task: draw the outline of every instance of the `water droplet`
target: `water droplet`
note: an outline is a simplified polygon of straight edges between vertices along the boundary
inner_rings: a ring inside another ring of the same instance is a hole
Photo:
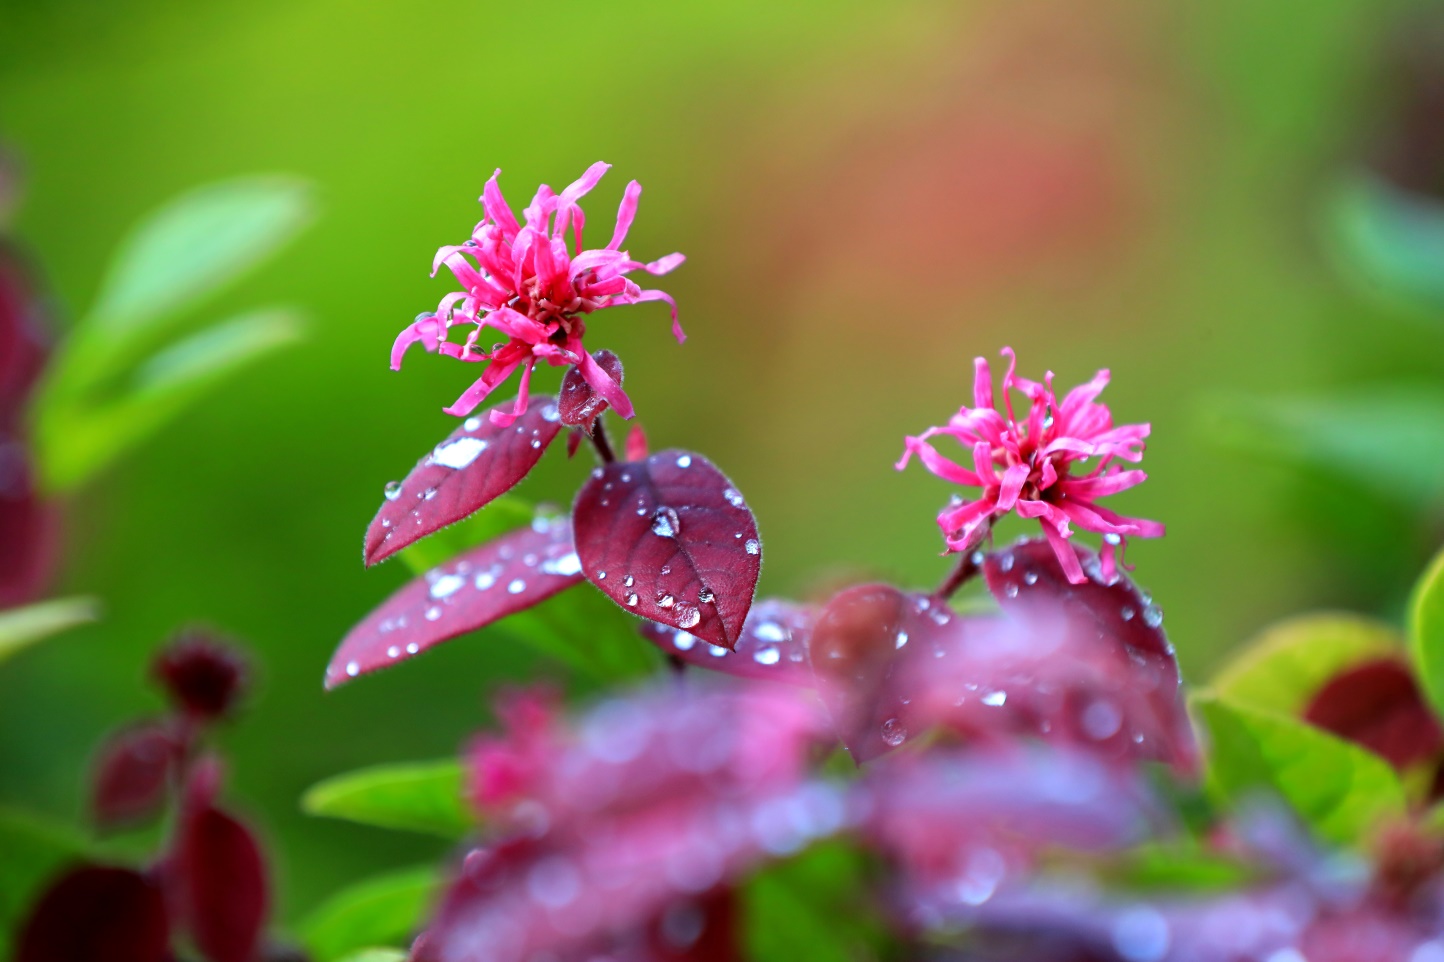
[[[387,650],[387,656],[394,659],[400,656],[401,650],[398,646],[390,646]]]
[[[1019,592],[1019,588],[1015,583],[1010,583],[1005,586],[1004,590],[1005,596],[1011,599],[1016,598]]]
[[[623,582],[624,587],[632,587],[635,582],[633,577],[629,574],[624,577]]]
[[[760,542],[756,539],[748,539],[745,543],[744,547],[747,554],[752,555],[758,555],[760,552]]]
[[[435,463],[454,469],[462,469],[470,466],[489,445],[486,441],[467,435],[443,441],[433,449],[432,458]]]
[[[756,626],[753,632],[758,639],[764,642],[775,643],[780,643],[788,640],[789,634],[786,628],[774,621],[765,621]]]
[[[711,603],[715,600],[715,593],[709,588],[704,586],[699,590],[698,597],[699,602],[706,604]]]
[[[970,557],[970,563],[976,567],[980,567],[984,562],[984,555],[982,551],[978,550],[973,552]]]
[[[463,423],[464,430],[468,432],[476,432],[482,425],[482,420],[478,417],[468,417]]]
[[[678,650],[685,651],[690,650],[695,644],[697,640],[694,636],[689,633],[682,631],[678,631],[674,638],[673,644]]]
[[[599,571],[597,575],[598,580],[605,580],[607,577],[607,572],[603,571]]]
[[[413,642],[406,645],[406,650],[408,653],[413,655],[419,653],[419,643]]]
[[[434,599],[441,599],[449,596],[465,585],[465,579],[454,574],[447,574],[436,579],[430,586],[430,596]]]
[[[906,645],[909,637],[906,630],[899,630],[896,635],[895,642],[895,649],[900,649]]]
[[[1145,624],[1152,628],[1157,628],[1161,626],[1163,622],[1163,610],[1158,606],[1150,602],[1143,610],[1142,617]]]
[[[623,472],[620,477],[620,480],[624,483],[629,483],[631,480],[631,475],[627,472]]]
[[[534,553],[527,553],[523,558],[523,564],[528,567],[535,567],[539,559],[538,555]]]
[[[424,617],[429,621],[433,621],[438,620],[442,613],[442,609],[437,606],[431,606],[426,611]]]
[[[995,691],[981,697],[982,703],[991,707],[1000,707],[1006,704],[1007,696],[1006,691]]]
[[[745,508],[745,501],[738,491],[729,487],[723,490],[723,496],[734,508]]]
[[[675,600],[671,594],[662,593],[656,600],[656,605],[664,609],[673,607]]]
[[[354,677],[358,675],[360,670],[359,663],[352,661],[346,665],[346,672],[348,676]]]
[[[670,565],[663,565],[660,570],[660,574],[664,576],[670,574],[672,570]]]
[[[1000,556],[998,568],[1001,572],[1006,573],[1011,571],[1015,563],[1014,555],[1010,552],[1005,552]]]
[[[753,654],[754,661],[761,665],[768,666],[777,664],[780,660],[780,653],[776,647],[768,646],[759,649]]]
[[[710,655],[714,657],[724,657],[730,652],[724,647],[713,645],[709,643],[708,646]]]
[[[1157,962],[1166,956],[1171,942],[1171,933],[1166,919],[1154,908],[1144,905],[1139,905],[1125,910],[1117,919],[1113,926],[1112,938],[1115,949],[1129,962]]]
[[[437,490],[434,486],[424,491],[421,496],[423,500],[431,500],[437,495]],[[419,517],[417,521],[420,521]]]
[[[1031,586],[1037,583],[1038,575],[1034,572],[1025,572],[1023,579],[1025,584]]]
[[[691,455],[680,455],[676,460],[676,465],[680,468],[686,468],[690,466],[692,462]]]
[[[576,552],[570,552],[560,558],[548,561],[543,564],[542,569],[545,573],[561,576],[574,576],[582,572],[582,567],[579,557]]]
[[[901,745],[907,738],[908,734],[904,725],[896,718],[889,718],[881,725],[881,734],[885,743],[893,747]]]
[[[402,494],[402,482],[394,480],[386,483],[384,487],[384,495],[387,501],[395,501]]]
[[[526,587],[525,581],[521,579],[513,579],[507,586],[507,590],[509,594],[518,594],[524,591]]]
[[[382,528],[390,528],[392,523],[390,519],[382,519],[381,524]]]
[[[628,593],[625,598],[626,605],[631,606],[636,606],[639,599],[637,594],[633,593]]]
[[[680,532],[680,520],[675,510],[665,506],[656,510],[652,517],[651,528],[654,534],[664,537],[677,537]]]
[[[602,468],[598,467],[593,469],[591,473],[591,477],[595,479],[599,479],[603,477],[604,472]]]
[[[701,619],[700,611],[695,607],[684,603],[676,606],[677,621],[678,625],[684,628],[691,628],[697,625]]]
[[[538,449],[542,447],[542,442],[537,438],[533,438],[530,442],[530,446],[534,449]]]
[[[557,404],[549,404],[542,409],[542,418],[549,423],[554,423],[559,420],[560,414]]]
[[[1091,702],[1083,712],[1081,722],[1084,731],[1091,738],[1101,741],[1110,738],[1118,732],[1122,723],[1122,717],[1119,708],[1112,702],[1106,699],[1099,699]]]
[[[494,575],[486,572],[481,572],[475,577],[474,582],[476,589],[483,591],[487,590],[494,586],[496,579]]]
[[[1124,606],[1119,613],[1123,621],[1130,621],[1135,616],[1135,612],[1133,608],[1128,606]]]

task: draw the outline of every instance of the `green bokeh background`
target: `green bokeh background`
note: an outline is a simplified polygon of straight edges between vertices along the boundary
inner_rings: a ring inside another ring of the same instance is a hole
[[[766,542],[765,593],[800,593],[864,572],[930,585],[946,571],[932,517],[948,490],[924,471],[893,472],[903,435],[941,421],[969,395],[972,357],[1013,345],[1029,375],[1050,367],[1069,385],[1108,365],[1116,417],[1153,422],[1148,484],[1117,499],[1118,509],[1168,522],[1168,538],[1132,547],[1138,577],[1161,603],[1188,677],[1205,677],[1222,652],[1277,616],[1322,603],[1390,613],[1437,537],[1437,520],[1371,500],[1343,483],[1228,453],[1205,430],[1214,398],[1439,375],[1440,327],[1360,302],[1331,270],[1317,237],[1321,197],[1332,177],[1354,164],[1388,114],[1378,80],[1391,36],[1429,5],[1369,0],[842,2],[424,4],[325,0],[11,1],[0,7],[0,132],[25,162],[27,189],[15,230],[44,268],[65,322],[88,306],[109,251],[138,216],[187,187],[238,173],[292,171],[316,183],[322,216],[300,240],[195,320],[276,301],[302,305],[314,321],[309,341],[246,372],[75,498],[68,508],[68,564],[58,590],[99,594],[109,609],[104,623],[52,641],[0,670],[0,801],[76,818],[90,752],[104,730],[159,703],[141,682],[148,657],[176,625],[206,621],[248,642],[262,679],[246,721],[226,732],[235,794],[277,845],[286,918],[363,873],[438,855],[439,844],[301,816],[295,798],[319,777],[371,762],[448,754],[487,719],[485,695],[503,682],[558,670],[484,632],[380,676],[323,695],[321,669],[344,631],[405,578],[398,564],[363,571],[359,544],[383,487],[451,428],[441,412],[476,371],[415,353],[399,375],[385,365],[394,333],[449,288],[426,277],[434,248],[460,239],[481,214],[473,201],[494,167],[517,208],[541,180],[560,188],[599,157],[615,165],[589,206],[593,235],[604,236],[627,178],[646,185],[630,248],[645,259],[681,249],[690,260],[662,285],[677,297],[690,340],[678,347],[657,304],[599,314],[589,339],[626,359],[629,389],[654,446],[689,445],[724,466],[757,512]],[[522,493],[565,503],[588,467],[552,454]]]

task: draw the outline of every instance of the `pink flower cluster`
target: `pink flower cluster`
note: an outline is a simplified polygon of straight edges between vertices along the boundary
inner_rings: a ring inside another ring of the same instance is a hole
[[[1023,518],[1037,518],[1070,582],[1081,585],[1087,578],[1069,541],[1073,525],[1104,535],[1100,558],[1104,580],[1112,580],[1127,536],[1160,537],[1165,533],[1163,523],[1125,517],[1096,504],[1097,499],[1135,486],[1148,477],[1142,470],[1120,468],[1114,461],[1140,462],[1149,424],[1114,426],[1109,408],[1095,401],[1109,381],[1109,371],[1101,369],[1090,382],[1072,389],[1059,403],[1050,371],[1042,384],[1015,375],[1016,359],[1011,348],[1003,348],[1010,365],[1003,379],[1004,413],[995,406],[991,371],[985,358],[975,358],[974,407],[963,406],[944,426],[928,428],[921,436],[909,437],[897,468],[901,470],[915,453],[931,472],[953,483],[983,489],[979,498],[952,503],[937,516],[949,551],[970,551],[986,538],[995,520],[1014,510]],[[972,452],[973,466],[971,470],[940,454],[928,440],[939,435],[951,436]],[[1021,419],[1015,415],[1011,394],[1015,390],[1029,400],[1029,407]],[[1073,467],[1098,459],[1090,474],[1072,475]]]
[[[517,368],[522,370],[518,398],[510,415],[495,409],[490,416],[498,424],[507,424],[526,410],[531,373],[539,360],[555,366],[576,365],[585,379],[622,417],[631,418],[633,407],[618,383],[600,367],[583,346],[584,316],[602,308],[660,300],[671,305],[673,332],[679,341],[684,339],[672,297],[661,290],[644,290],[625,275],[639,269],[655,275],[665,274],[685,261],[677,252],[650,263],[635,261],[620,248],[636,214],[641,186],[632,180],[625,190],[611,240],[603,249],[582,249],[585,214],[579,203],[611,166],[599,161],[559,194],[543,183],[518,222],[497,184],[500,169],[488,180],[481,200],[486,215],[463,244],[439,248],[433,264],[433,274],[444,263],[465,289],[445,295],[435,312],[421,314],[395,339],[390,366],[397,370],[408,347],[420,341],[427,350],[469,362],[488,362],[483,373],[446,412],[466,417]],[[487,350],[477,346],[485,327],[491,326],[508,338]],[[471,325],[462,344],[447,340],[453,325]],[[570,229],[574,248],[569,250],[565,239]]]

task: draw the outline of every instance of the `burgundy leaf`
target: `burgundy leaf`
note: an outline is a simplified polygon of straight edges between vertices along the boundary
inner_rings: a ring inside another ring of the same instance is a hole
[[[585,380],[578,365],[569,367],[563,379],[559,396],[559,411],[562,424],[579,427],[590,434],[596,420],[609,406],[608,402]],[[593,352],[593,357],[602,371],[621,387],[623,379],[623,368],[620,359],[610,350]]]
[[[251,962],[260,941],[268,910],[269,897],[266,869],[262,852],[252,833],[240,822],[216,807],[208,806],[185,812],[174,864],[180,913],[197,947],[210,962]]]
[[[41,498],[37,490],[28,452],[23,443],[0,436],[0,594],[0,609],[27,602],[41,594],[48,584],[58,561],[60,539],[58,510]]]
[[[903,669],[913,653],[940,650],[941,640],[961,630],[961,622],[946,605],[919,594],[909,594],[887,584],[871,584],[846,589],[828,602],[815,621],[809,643],[812,668],[838,734],[857,762],[861,764],[898,746],[925,728],[925,718],[917,712],[910,686],[915,683]]]
[[[1149,596],[1122,575],[1105,584],[1097,556],[1080,548],[1080,560],[1089,581],[1070,585],[1047,541],[1027,540],[987,555],[983,566],[989,589],[1005,610],[1026,629],[1039,635],[1039,653],[1022,672],[1023,689],[1046,697],[1029,706],[1014,704],[1032,716],[1037,725],[1055,728],[1054,734],[1088,743],[1098,749],[1164,760],[1183,771],[1193,771],[1198,761],[1197,746],[1180,691],[1180,677],[1173,649],[1162,629],[1162,613]],[[1073,680],[1050,694],[1025,681],[1051,672],[1055,690],[1063,674],[1073,673]],[[1065,637],[1039,630],[1039,618],[1045,623],[1062,619]]]
[[[1416,763],[1438,759],[1444,747],[1444,733],[1423,699],[1407,664],[1395,658],[1381,658],[1357,665],[1337,675],[1315,694],[1305,709],[1304,716],[1310,723],[1356,743],[1382,756],[1397,768],[1402,769]]]
[[[135,871],[127,868],[87,865],[70,870],[48,890],[31,912],[18,936],[15,962],[164,962],[170,958],[168,925],[163,891],[157,884]]]
[[[765,599],[755,604],[748,615],[734,651],[705,642],[688,632],[649,621],[641,623],[640,633],[667,654],[692,665],[740,677],[776,681],[808,687],[814,684],[808,657],[808,638],[816,612],[811,607],[776,599]]]
[[[752,602],[760,570],[761,546],[754,517],[728,479],[701,455],[670,449],[640,462],[613,463],[597,469],[578,495],[573,510],[577,549],[587,578],[629,612],[686,631],[704,641],[726,648],[734,647]]]
[[[92,804],[95,820],[102,827],[109,828],[144,821],[157,815],[163,805],[178,756],[179,747],[172,733],[163,724],[151,722],[143,724],[115,736],[102,749],[94,778]]]
[[[180,634],[156,659],[151,670],[162,683],[175,704],[192,716],[202,719],[219,718],[230,711],[245,688],[246,664],[232,647],[215,640],[207,633],[192,629]]]
[[[746,957],[740,944],[741,914],[738,895],[732,887],[720,887],[712,892],[695,898],[680,899],[668,906],[656,917],[648,928],[649,958],[655,962],[742,962]]]
[[[566,452],[568,459],[574,457],[582,442],[586,436],[579,430],[573,430],[568,433],[566,445]]]
[[[45,320],[41,302],[36,295],[31,272],[11,247],[0,241],[0,436],[17,433],[28,397],[46,361],[49,351]]]
[[[346,635],[327,668],[325,686],[330,689],[354,677],[393,665],[445,641],[490,624],[510,614],[528,608],[581,581],[581,564],[572,546],[571,527],[566,519],[553,519],[520,529],[465,553],[405,585]]]
[[[530,472],[561,428],[556,400],[542,399],[528,407],[527,412],[506,427],[495,424],[486,411],[471,417],[423,458],[402,482],[386,485],[386,500],[367,529],[364,555],[367,566],[376,564],[425,536],[467,517],[516,485]]]

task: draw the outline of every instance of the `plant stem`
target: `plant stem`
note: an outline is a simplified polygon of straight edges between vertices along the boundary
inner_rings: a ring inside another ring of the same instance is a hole
[[[608,438],[602,419],[598,417],[589,436],[603,463],[608,464],[615,462],[616,457]]]
[[[946,601],[962,587],[965,583],[978,574],[981,569],[972,559],[975,552],[969,551],[962,555],[959,563],[944,581],[933,593],[933,598],[938,601]]]

